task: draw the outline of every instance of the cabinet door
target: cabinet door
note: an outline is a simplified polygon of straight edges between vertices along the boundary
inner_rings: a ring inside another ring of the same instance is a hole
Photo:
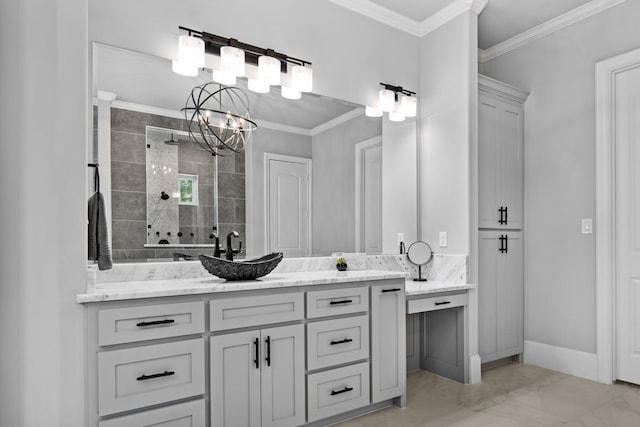
[[[502,224],[502,228],[511,229],[522,229],[523,213],[523,191],[524,151],[523,137],[524,133],[523,126],[524,125],[522,105],[515,105],[511,103],[504,102],[501,109],[502,119],[502,176],[501,178],[502,188],[501,192],[502,198],[501,206],[506,208],[505,216],[506,224]]]
[[[304,325],[292,325],[261,330],[262,346],[261,362],[262,370],[262,386],[262,427],[278,427],[297,426],[305,423],[305,377],[304,354]]]
[[[523,352],[524,324],[524,295],[523,240],[521,232],[509,232],[504,234],[507,236],[506,245],[507,251],[500,259],[501,263],[500,268],[501,273],[500,281],[500,285],[504,293],[504,336],[503,349],[505,356],[515,355]]]
[[[216,427],[232,426],[237,427],[257,427],[261,426],[260,413],[260,357],[257,353],[261,347],[259,330],[212,337],[210,345],[211,349],[211,365],[210,369],[211,385],[211,426]]]
[[[376,286],[371,287],[371,364],[372,404],[385,400],[405,395],[406,391],[406,326],[405,322],[406,310],[404,283]]]
[[[483,363],[518,354],[523,351],[524,294],[523,275],[523,245],[521,232],[481,231],[479,235],[479,269],[478,292],[478,339],[479,353]],[[501,241],[500,236],[506,237]]]
[[[498,332],[500,321],[499,309],[504,306],[499,290],[498,277],[499,279],[498,264],[500,231],[479,231],[478,263],[479,267],[478,288],[478,349],[482,363],[497,359],[499,352],[499,341]]]
[[[499,209],[502,203],[501,192],[502,133],[502,105],[495,99],[480,92],[479,97],[478,146],[478,227],[483,228],[495,228],[500,227],[499,220]]]

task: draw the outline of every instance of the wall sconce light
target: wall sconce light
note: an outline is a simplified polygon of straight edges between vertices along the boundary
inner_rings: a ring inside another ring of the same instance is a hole
[[[379,91],[378,106],[366,106],[365,113],[367,117],[381,117],[384,112],[388,112],[390,121],[403,121],[407,117],[415,117],[417,112],[417,99],[414,95],[417,93],[405,89],[401,86],[397,86],[384,83],[379,84],[384,87]]]
[[[184,75],[191,76],[197,75],[198,69],[204,67],[204,54],[220,56],[221,66],[219,70],[213,70],[213,80],[218,83],[229,86],[235,85],[237,77],[246,76],[245,63],[258,66],[258,79],[249,79],[248,89],[261,93],[269,92],[270,86],[281,85],[282,74],[289,74],[286,85],[282,84],[282,96],[289,99],[299,99],[302,92],[309,92],[313,89],[311,62],[289,56],[270,49],[266,49],[240,42],[235,39],[227,38],[204,32],[198,31],[180,26],[179,29],[189,34],[179,36],[179,49],[178,60],[173,62],[172,68],[174,72]]]

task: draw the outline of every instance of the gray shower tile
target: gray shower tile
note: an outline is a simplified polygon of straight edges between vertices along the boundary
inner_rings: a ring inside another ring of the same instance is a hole
[[[199,182],[199,206],[214,206],[214,186],[201,184]]]
[[[144,249],[144,245],[147,241],[147,226],[146,221],[113,220],[112,225],[113,240],[112,244],[114,249]]]
[[[245,198],[245,178],[244,174],[226,173],[221,172],[218,176],[218,185],[219,197]]]
[[[134,133],[145,135],[146,131],[146,126],[152,126],[167,129],[175,129],[180,130],[182,127],[182,120],[174,118],[115,108],[111,108],[111,124],[112,130]]]
[[[179,160],[179,165],[178,169],[179,173],[188,174],[197,174],[198,164],[198,163],[190,161],[183,160]]]
[[[240,152],[242,153],[236,153],[234,157],[235,157],[235,172],[238,173],[244,174],[245,172],[245,152]]]
[[[199,184],[212,186],[214,183],[214,168],[212,163],[195,163],[197,169],[196,173],[198,176],[198,180]]]
[[[185,205],[179,205],[179,224],[180,228],[187,227],[195,227],[197,224],[197,206]]]
[[[146,192],[146,166],[143,164],[122,162],[118,161],[112,161],[112,168],[111,172],[112,184],[112,190]]]
[[[155,257],[155,251],[152,249],[114,249],[112,252],[113,260],[117,262],[120,261],[127,261],[131,262],[136,261],[143,261],[147,259]]]
[[[217,158],[218,170],[220,172],[235,172],[235,156],[218,156]]]
[[[146,139],[144,135],[116,131],[112,131],[111,136],[111,151],[112,161],[120,161],[144,164],[146,163]]]
[[[112,218],[116,220],[147,220],[146,201],[146,193],[140,192],[118,191],[112,191]]]
[[[235,221],[238,223],[246,223],[246,199],[236,199],[235,208]]]
[[[218,198],[218,221],[224,223],[232,223],[236,222],[236,199],[228,198]]]

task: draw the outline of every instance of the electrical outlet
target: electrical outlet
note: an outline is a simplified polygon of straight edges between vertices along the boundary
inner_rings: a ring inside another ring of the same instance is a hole
[[[583,218],[581,221],[581,230],[582,234],[592,234],[593,232],[592,218]]]
[[[439,233],[439,246],[442,247],[447,247],[448,245],[448,239],[447,232],[445,231]]]

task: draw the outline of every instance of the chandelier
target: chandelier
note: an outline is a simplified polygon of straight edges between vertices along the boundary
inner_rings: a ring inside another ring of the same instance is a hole
[[[213,82],[209,82],[193,88],[182,111],[188,124],[188,133],[192,142],[216,156],[227,156],[244,151],[245,145],[249,142],[252,132],[257,129],[257,124],[249,118],[249,98],[240,88],[224,86]]]

